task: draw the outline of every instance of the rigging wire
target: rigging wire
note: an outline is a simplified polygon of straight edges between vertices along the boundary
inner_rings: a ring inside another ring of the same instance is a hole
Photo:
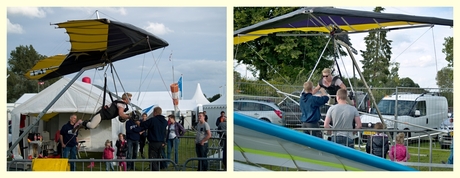
[[[408,49],[414,44],[415,44],[415,42],[419,40],[427,31],[434,27],[432,25],[430,28],[421,35],[413,42],[406,48],[398,55],[394,58],[391,60],[389,61],[394,61]]]
[[[431,28],[432,35],[433,45],[435,58],[436,70],[437,72],[438,70],[437,57],[436,53],[437,55],[436,50],[436,46],[434,34],[434,30],[435,29]]]

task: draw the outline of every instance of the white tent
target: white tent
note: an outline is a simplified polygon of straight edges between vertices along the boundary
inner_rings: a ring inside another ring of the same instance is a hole
[[[207,112],[206,113],[208,116],[208,123],[212,130],[213,129],[217,129],[217,127],[215,124],[217,119],[220,115],[221,111],[225,111],[226,115],[227,113],[227,95],[224,93],[220,98],[213,102],[208,104],[203,105],[203,110]]]
[[[172,99],[172,95],[170,91],[148,91],[146,92],[128,92],[133,95],[131,102],[142,108],[144,112],[150,116],[153,111],[153,107],[157,106],[162,107],[163,115],[167,115],[171,114],[174,110],[173,100]],[[198,82],[195,92],[194,96],[189,100],[179,100],[178,107],[181,113],[185,117],[184,126],[186,128],[191,128],[192,123],[191,118],[191,111],[195,111],[198,105],[208,104],[210,103],[204,95],[202,91],[199,83]],[[118,94],[121,95],[121,93]]]
[[[69,121],[70,115],[74,113],[77,114],[77,118],[85,120],[90,119],[92,115],[96,112],[98,108],[102,106],[103,95],[103,91],[90,84],[78,81],[75,81],[53,105],[49,109],[41,119],[37,127],[31,130],[30,132],[43,132],[49,134],[49,138],[53,141],[54,133]],[[17,140],[19,136],[19,130],[21,115],[27,115],[28,120],[26,126],[26,127],[33,122],[36,118],[62,90],[69,83],[70,79],[66,78],[61,79],[26,101],[11,111],[12,125],[12,138],[13,142]],[[95,129],[87,130],[81,129],[78,138],[86,141],[86,145],[89,150],[102,150],[104,146],[104,142],[108,139],[113,140],[111,132],[119,133],[119,130],[112,130],[112,121],[121,124],[117,119],[112,119],[111,121],[107,120],[102,121],[100,125]],[[16,147],[13,151],[14,158],[20,158]],[[109,96],[107,94],[105,104],[109,104],[111,101]]]

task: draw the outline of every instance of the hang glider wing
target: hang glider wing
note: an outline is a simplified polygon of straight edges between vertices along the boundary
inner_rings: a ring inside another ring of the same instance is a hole
[[[144,30],[130,24],[107,20],[109,19],[94,19],[90,20],[75,20],[54,24],[59,28],[65,28],[70,38],[71,48],[70,52],[65,58],[56,70],[48,71],[37,79],[45,80],[73,73],[79,71],[84,67],[107,62],[113,62],[154,50],[165,47],[169,45],[166,41]]]
[[[234,114],[234,160],[252,164],[258,164],[271,165],[296,169],[297,170],[337,171],[415,171],[415,169],[357,150],[353,149],[294,130],[258,120],[236,112]]]
[[[312,31],[317,32],[324,32],[329,33],[332,31],[331,27],[332,25],[348,32],[363,32],[379,28],[390,28],[395,27],[395,29],[403,27],[417,27],[429,25],[434,25],[453,26],[453,20],[432,17],[416,16],[400,14],[382,13],[355,10],[341,9],[330,7],[305,7],[287,14],[280,16],[234,31],[234,44],[238,44],[250,41],[266,35],[280,32],[295,31],[301,31],[308,32]]]
[[[24,74],[26,78],[33,80],[36,80],[41,78],[47,75],[48,74],[53,72],[57,70],[64,60],[66,56],[67,55],[57,55],[50,57],[39,61],[37,64]]]

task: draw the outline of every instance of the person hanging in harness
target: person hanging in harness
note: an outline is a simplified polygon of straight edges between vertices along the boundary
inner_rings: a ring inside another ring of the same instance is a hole
[[[118,116],[120,122],[124,122],[128,119],[134,116],[135,114],[130,115],[126,113],[129,109],[128,108],[128,104],[130,103],[132,95],[131,93],[124,93],[121,98],[123,100],[115,100],[111,103],[109,105],[105,105],[89,120],[82,121],[80,120],[76,123],[74,128],[73,133],[81,128],[89,129],[93,129],[97,127],[102,120],[110,120]]]
[[[331,98],[329,102],[329,104],[335,104],[337,103],[337,99],[336,101],[335,96],[338,90],[340,89],[344,89],[346,90],[347,88],[340,78],[339,76],[332,76],[332,72],[331,69],[327,68],[326,68],[322,70],[322,77],[318,83],[318,84],[312,91],[313,94],[315,94],[322,88],[324,88],[328,94],[334,96],[329,98]],[[347,99],[348,103],[351,103],[351,100],[350,102],[348,97]]]

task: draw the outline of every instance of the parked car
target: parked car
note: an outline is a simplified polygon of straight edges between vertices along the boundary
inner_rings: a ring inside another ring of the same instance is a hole
[[[256,118],[260,120],[269,122],[275,124],[279,125],[283,125],[283,113],[278,106],[274,103],[261,101],[251,100],[234,100],[234,111],[243,114]]]
[[[444,122],[441,122],[439,130],[444,130],[448,132],[443,134],[438,135],[438,139],[441,147],[443,149],[448,149],[452,143],[453,135],[453,116],[452,116],[442,121]]]

